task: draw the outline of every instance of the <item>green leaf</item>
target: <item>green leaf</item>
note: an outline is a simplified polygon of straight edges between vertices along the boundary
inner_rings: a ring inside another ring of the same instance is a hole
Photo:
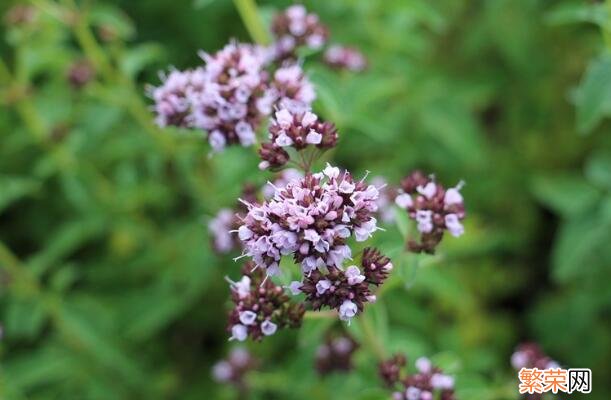
[[[99,3],[94,3],[95,5],[90,12],[89,17],[93,25],[100,27],[105,26],[110,28],[121,38],[125,40],[130,39],[135,35],[135,28],[132,22],[127,15],[117,8],[112,6]]]
[[[39,274],[41,274],[57,262],[68,256],[73,252],[80,248],[83,244],[98,237],[105,231],[106,227],[105,221],[98,217],[87,220],[79,220],[67,223],[58,229],[49,236],[49,242],[45,244],[45,248],[28,261],[28,266],[34,270]]]
[[[546,15],[546,20],[549,24],[556,25],[583,23],[592,23],[602,27],[606,24],[607,17],[606,6],[603,4],[594,3],[590,4],[584,2],[573,4],[574,3],[561,4]]]
[[[589,157],[586,163],[585,170],[585,174],[587,178],[592,184],[605,189],[611,189],[611,153],[598,152]]]
[[[129,49],[121,60],[120,67],[124,74],[130,77],[134,77],[147,66],[162,59],[164,52],[163,48],[159,45],[155,43],[145,43]]]
[[[17,201],[23,197],[35,193],[40,187],[40,182],[33,179],[4,175],[0,175],[0,211],[11,205],[13,202]]]
[[[601,268],[608,268],[611,263],[611,252],[609,246],[611,225],[608,221],[601,223],[598,213],[592,213],[586,216],[575,218],[562,226],[553,250],[552,259],[554,268],[553,275],[559,282],[568,282],[581,276],[593,276],[601,273]]]
[[[578,131],[582,134],[590,133],[600,122],[605,117],[611,113],[611,55],[605,54],[600,57],[591,61],[586,71],[578,89],[576,100],[577,112],[577,125]]]
[[[551,209],[561,215],[566,216],[578,214],[582,213],[589,209],[600,200],[600,194],[598,190],[589,184],[581,176],[565,174],[561,174],[548,176],[538,176],[534,178],[530,188],[537,199]]]
[[[44,308],[35,298],[27,299],[15,299],[7,306],[6,313],[3,317],[6,328],[7,335],[16,337],[35,338],[40,332],[43,327],[46,317]]]

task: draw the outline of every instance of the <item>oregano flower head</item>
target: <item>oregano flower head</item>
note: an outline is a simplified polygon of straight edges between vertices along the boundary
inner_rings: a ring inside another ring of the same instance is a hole
[[[314,174],[308,173],[302,178],[291,181],[283,188],[277,188],[273,197],[260,204],[246,203],[249,210],[237,232],[244,246],[244,255],[252,258],[256,265],[264,269],[269,276],[279,274],[279,262],[283,256],[290,256],[301,265],[302,272],[306,275],[319,268],[326,267],[341,267],[343,262],[352,256],[350,248],[346,243],[349,238],[353,237],[358,241],[367,240],[377,229],[376,220],[373,216],[377,209],[378,190],[375,186],[366,184],[363,180],[355,181],[349,171],[340,172],[339,168],[328,165],[322,172]]]

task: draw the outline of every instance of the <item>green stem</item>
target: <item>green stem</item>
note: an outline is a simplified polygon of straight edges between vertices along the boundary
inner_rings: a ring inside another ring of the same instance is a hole
[[[386,358],[385,354],[386,354],[385,350],[382,344],[378,339],[375,330],[371,324],[370,320],[363,314],[355,318],[357,323],[362,330],[364,339],[368,346],[371,350],[377,359],[381,361]]]
[[[606,19],[604,24],[601,29],[604,42],[607,50],[611,50],[611,0],[605,0],[606,14]]]
[[[257,6],[254,0],[234,0],[234,4],[242,20],[252,39],[257,43],[261,45],[268,45],[270,42],[270,38],[267,30],[264,25],[259,13]]]
[[[86,57],[92,64],[95,70],[99,71],[104,80],[109,83],[121,85],[129,89],[129,94],[126,99],[126,108],[132,117],[143,129],[149,133],[162,149],[167,150],[171,153],[175,150],[175,143],[166,135],[153,123],[151,114],[142,100],[133,81],[121,73],[121,71],[114,67],[111,61],[107,56],[90,29],[89,22],[86,12],[79,10],[77,4],[72,0],[62,0],[63,7],[76,15],[76,20],[71,26],[73,34]],[[55,7],[42,0],[37,0],[33,3],[42,10],[49,13],[53,16],[57,17],[58,13]]]
[[[304,315],[304,319],[312,320],[319,319],[337,318],[337,312],[333,310],[326,310],[324,311],[306,311]]]

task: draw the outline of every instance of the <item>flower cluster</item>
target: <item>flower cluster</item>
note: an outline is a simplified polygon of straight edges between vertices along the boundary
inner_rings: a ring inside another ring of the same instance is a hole
[[[537,368],[542,369],[559,368],[559,364],[551,358],[545,354],[538,344],[529,342],[518,345],[511,357],[511,364],[514,369],[519,370],[523,368]]]
[[[367,61],[364,55],[358,50],[354,48],[336,45],[332,45],[326,50],[323,57],[326,64],[327,64],[333,68],[340,69],[345,69],[354,72],[361,72],[367,68]]]
[[[173,70],[166,76],[162,76],[162,85],[148,91],[155,103],[156,122],[160,127],[173,126],[202,129],[208,131],[208,140],[214,151],[219,151],[229,144],[240,144],[248,147],[256,142],[255,133],[265,116],[269,115],[276,100],[275,96],[269,93],[269,74],[266,69],[269,63],[268,51],[259,46],[232,42],[214,54],[201,54],[206,66],[184,71]]]
[[[343,335],[335,337],[328,337],[325,342],[318,347],[316,351],[315,362],[315,367],[319,374],[323,376],[335,371],[345,372],[352,370],[352,359],[353,353],[358,349],[358,343],[351,337],[347,335]]]
[[[399,354],[388,360],[382,361],[379,365],[379,373],[381,378],[388,387],[395,390],[392,395],[392,400],[431,400],[435,399],[448,400],[454,400],[454,378],[444,373],[441,369],[434,367],[428,358],[422,357],[416,360],[415,365],[418,372],[410,375],[402,376],[401,370],[406,364],[406,358]]]
[[[309,275],[305,276],[302,282],[293,282],[290,289],[294,294],[304,293],[307,301],[315,311],[325,307],[335,309],[338,313],[340,320],[349,321],[363,310],[365,304],[375,302],[376,298],[372,291],[372,287],[381,285],[386,279],[393,266],[388,257],[384,256],[376,249],[366,248],[363,252],[360,269],[357,265],[349,265],[345,270],[337,267],[329,267],[326,273],[320,270],[313,270]]]
[[[259,150],[259,154],[262,160],[260,164],[261,169],[281,167],[288,162],[290,158],[285,148],[292,148],[300,152],[310,146],[314,147],[320,150],[325,150],[333,147],[337,144],[338,134],[335,125],[329,122],[323,122],[319,120],[317,115],[309,111],[299,112],[292,111],[287,108],[282,108],[275,113],[275,118],[272,118],[269,130],[269,138],[271,142]],[[308,169],[310,161],[304,168]]]
[[[212,376],[218,383],[230,383],[239,387],[244,387],[244,375],[258,366],[258,362],[246,349],[238,347],[233,349],[230,353],[227,359],[221,360],[214,364],[212,371]]]
[[[268,61],[265,50],[258,46],[247,44],[231,43],[213,55],[201,54],[206,63],[205,70],[206,83],[204,92],[195,98],[193,117],[195,127],[207,130],[209,134],[208,140],[214,150],[220,151],[228,144],[234,144],[238,143],[244,146],[250,146],[256,142],[255,132],[258,128],[264,116],[269,113],[269,107],[264,103],[267,86],[267,73],[264,69]]]
[[[275,38],[275,42],[273,46],[274,57],[279,60],[295,58],[297,49],[303,46],[315,50],[322,48],[326,43],[329,35],[328,30],[320,21],[318,15],[312,13],[308,13],[303,5],[293,5],[275,16],[272,23],[272,31]]]
[[[290,181],[284,188],[277,188],[273,198],[260,204],[247,203],[248,212],[238,230],[238,234],[244,245],[245,250],[244,255],[252,258],[257,265],[265,269],[268,275],[279,274],[279,262],[282,256],[292,255],[295,261],[301,264],[302,272],[308,274],[320,267],[341,267],[344,260],[351,258],[351,251],[345,241],[353,235],[357,241],[367,240],[377,229],[376,220],[372,215],[377,209],[378,190],[374,186],[365,184],[363,180],[355,182],[349,172],[340,173],[339,168],[328,165],[322,173],[308,174],[302,179]]]
[[[408,248],[414,252],[434,253],[436,247],[440,242],[446,229],[452,235],[458,237],[464,233],[464,228],[461,221],[465,218],[465,212],[462,195],[459,193],[464,183],[460,183],[455,187],[446,189],[432,178],[424,175],[420,171],[416,171],[401,181],[402,192],[395,198],[395,203],[400,207],[407,210],[409,217],[417,222],[417,228],[421,235],[420,243],[413,240],[408,241]]]
[[[260,340],[264,336],[272,336],[278,329],[287,328],[298,328],[301,324],[305,310],[302,304],[292,303],[282,287],[278,286],[265,276],[264,272],[252,262],[247,262],[243,269],[243,276],[238,282],[230,282],[234,307],[229,314],[228,330],[231,334],[230,340],[245,341],[249,336],[255,340]]]
[[[203,93],[206,78],[204,70],[201,67],[196,69],[183,71],[173,70],[167,74],[161,74],[162,86],[149,89],[149,96],[155,101],[154,108],[156,116],[156,122],[160,127],[175,126],[188,128],[193,126],[193,108],[195,103],[195,99],[200,97]]]

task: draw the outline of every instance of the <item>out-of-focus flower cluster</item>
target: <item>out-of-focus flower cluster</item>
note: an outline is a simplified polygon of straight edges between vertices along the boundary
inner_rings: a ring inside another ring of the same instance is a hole
[[[305,47],[315,50],[319,50],[326,44],[329,34],[327,27],[320,22],[320,18],[316,14],[307,12],[306,8],[302,5],[293,5],[275,16],[272,23],[272,31],[274,35],[275,41],[272,47],[274,56],[277,60],[293,59],[297,56],[296,52],[299,47]]]
[[[264,336],[270,336],[276,333],[278,329],[289,328],[298,328],[301,324],[305,310],[302,304],[293,303],[282,287],[273,283],[260,268],[256,268],[253,262],[247,262],[243,268],[243,276],[236,282],[230,281],[231,295],[234,306],[230,313],[228,323],[228,330],[231,334],[230,340],[244,341],[249,337],[255,340],[259,340]]]
[[[266,50],[259,46],[232,42],[213,55],[201,53],[206,65],[195,69],[184,71],[173,70],[166,76],[162,76],[162,85],[150,90],[150,95],[155,102],[156,123],[162,127],[171,125],[181,127],[202,129],[208,131],[208,141],[214,150],[219,151],[229,144],[253,145],[256,141],[255,133],[265,116],[269,114],[275,98],[267,105],[268,73],[265,69],[269,62]]]
[[[367,68],[367,61],[363,54],[358,50],[354,48],[336,45],[332,45],[324,52],[324,59],[325,63],[334,68],[339,69],[345,69],[354,72],[361,72]]]
[[[381,176],[377,176],[371,179],[372,184],[379,188],[378,207],[378,216],[381,221],[388,224],[395,222],[396,218],[396,211],[394,206],[396,197],[398,194],[397,188],[389,184],[385,178]]]
[[[445,231],[456,237],[461,236],[464,232],[462,221],[465,217],[465,210],[462,196],[460,192],[463,185],[462,181],[455,187],[447,189],[433,178],[426,176],[421,171],[415,171],[401,181],[401,193],[396,196],[395,203],[408,212],[408,216],[417,222],[417,228],[421,235],[419,242],[411,239],[408,243],[408,249],[414,252],[434,253],[435,249],[442,239]]]
[[[434,367],[428,358],[422,357],[416,360],[415,365],[418,372],[411,374],[405,374],[403,371],[407,363],[406,357],[398,353],[391,358],[380,363],[378,367],[380,376],[386,386],[393,390],[392,397],[393,400],[432,400],[436,399],[447,400],[455,400],[454,387],[454,378],[444,373],[441,369]]]
[[[257,266],[264,268],[269,276],[279,274],[279,262],[282,256],[291,255],[297,263],[301,264],[302,272],[306,275],[319,268],[340,268],[345,260],[351,257],[351,251],[345,241],[353,235],[357,241],[367,240],[377,229],[376,220],[372,215],[377,209],[378,190],[373,185],[368,185],[363,181],[354,181],[350,173],[328,165],[322,173],[308,174],[302,179],[290,181],[284,188],[277,188],[273,198],[260,204],[247,204],[249,210],[238,230],[238,234],[243,243],[245,250],[244,255],[252,258]]]
[[[327,43],[328,29],[321,24],[317,15],[306,11],[303,5],[294,5],[275,16],[272,26],[275,41],[269,48],[251,44],[232,42],[213,54],[201,53],[205,65],[189,70],[173,70],[161,76],[162,85],[149,89],[149,95],[154,101],[155,122],[161,127],[174,126],[191,129],[200,129],[207,132],[208,141],[214,151],[222,151],[227,145],[238,144],[249,147],[257,142],[256,134],[265,119],[277,108],[287,109],[294,113],[304,113],[310,110],[316,95],[314,88],[295,59],[297,48],[304,46],[314,49],[321,49]],[[324,60],[335,68],[345,68],[355,71],[361,71],[367,63],[364,57],[355,49],[334,46],[329,49]],[[278,151],[277,164],[281,161],[282,151]],[[265,145],[262,150],[271,146]]]
[[[245,374],[257,367],[259,363],[257,359],[252,356],[246,349],[239,347],[232,349],[228,357],[215,363],[212,369],[212,376],[218,383],[229,383],[238,387],[243,388],[245,384],[244,380]]]
[[[351,337],[347,335],[342,335],[333,337],[329,336],[324,343],[317,348],[315,358],[315,366],[318,373],[322,376],[324,376],[332,372],[347,372],[353,369],[352,360],[353,354],[359,347],[357,342]]]
[[[248,210],[242,201],[237,201],[233,209],[223,207],[208,223],[208,229],[211,235],[212,246],[215,251],[220,254],[224,254],[241,249],[241,243],[235,234],[235,232],[241,224],[241,220]],[[243,185],[241,199],[249,203],[256,203],[258,200],[258,188],[252,184],[247,183]]]
[[[536,368],[541,369],[560,368],[559,364],[550,357],[546,355],[538,344],[529,342],[518,345],[511,357],[511,364],[514,369],[518,371],[523,368]]]
[[[309,275],[305,276],[302,282],[293,282],[291,289],[295,294],[304,292],[307,301],[315,311],[325,307],[337,310],[340,319],[348,321],[362,311],[365,304],[375,302],[376,297],[371,288],[381,285],[386,279],[393,266],[389,258],[383,255],[376,249],[367,248],[363,251],[360,268],[355,265],[348,266],[345,270],[337,267],[329,267],[326,273],[318,269],[312,271]]]

